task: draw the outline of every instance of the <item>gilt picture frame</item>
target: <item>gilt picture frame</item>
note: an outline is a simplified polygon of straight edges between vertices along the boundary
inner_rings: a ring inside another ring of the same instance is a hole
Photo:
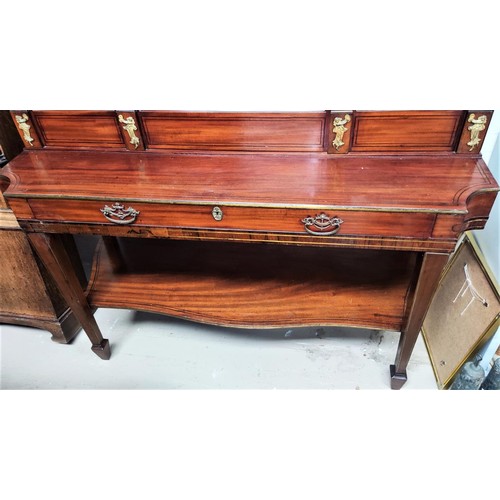
[[[439,284],[423,324],[422,333],[429,355],[438,387],[442,389],[448,388],[456,374],[465,362],[475,354],[491,337],[500,325],[500,288],[486,262],[477,242],[471,232],[464,235],[442,274]]]

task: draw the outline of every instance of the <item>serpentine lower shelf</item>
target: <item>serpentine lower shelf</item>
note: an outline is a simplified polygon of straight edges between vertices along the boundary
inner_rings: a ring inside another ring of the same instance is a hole
[[[395,330],[400,330],[405,313],[406,296],[416,268],[416,253],[409,252],[316,248],[262,244],[248,245],[240,243],[203,242],[193,245],[186,241],[160,240],[140,240],[126,238],[117,240],[125,268],[119,272],[113,272],[111,260],[102,241],[98,246],[87,293],[90,304],[95,307],[128,308],[161,313],[216,325],[261,328],[324,325],[343,325]]]

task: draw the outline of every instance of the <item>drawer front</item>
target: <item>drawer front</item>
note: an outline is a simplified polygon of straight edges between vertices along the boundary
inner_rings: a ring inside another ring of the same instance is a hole
[[[101,224],[120,226],[124,227],[124,235],[132,227],[160,227],[249,231],[261,231],[330,237],[341,236],[374,236],[426,238],[430,237],[435,217],[432,213],[381,212],[356,210],[311,210],[299,208],[279,208],[174,204],[166,204],[126,202],[122,204],[111,201],[49,200],[31,199],[29,203],[36,219],[46,222],[55,222]]]

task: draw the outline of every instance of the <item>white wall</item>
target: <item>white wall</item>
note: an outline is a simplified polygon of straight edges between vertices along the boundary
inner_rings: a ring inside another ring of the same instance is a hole
[[[474,235],[497,282],[500,284],[500,195],[499,193],[493,208],[488,221],[484,230],[478,231],[474,231]],[[483,157],[498,183],[500,183],[500,109],[494,112],[482,149],[482,153]],[[483,360],[481,364],[487,373],[489,370],[489,363],[496,350],[500,344],[500,328],[489,342],[480,350]]]

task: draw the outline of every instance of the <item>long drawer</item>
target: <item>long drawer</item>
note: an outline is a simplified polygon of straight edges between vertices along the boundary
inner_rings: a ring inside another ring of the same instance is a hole
[[[124,232],[130,227],[159,227],[251,231],[267,231],[330,237],[341,236],[376,236],[426,238],[431,236],[435,215],[430,213],[394,212],[366,210],[323,210],[319,209],[233,206],[201,204],[134,202],[80,200],[29,199],[29,203],[35,218],[45,222],[82,223],[88,224],[124,226]]]

